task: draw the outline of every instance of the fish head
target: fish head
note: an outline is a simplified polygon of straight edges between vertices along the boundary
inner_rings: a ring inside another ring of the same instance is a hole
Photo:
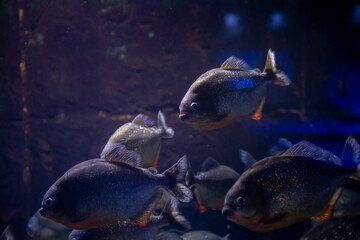
[[[256,187],[243,181],[241,177],[240,177],[237,182],[233,185],[226,195],[224,202],[224,206],[222,210],[222,214],[229,220],[246,227],[252,230],[260,225],[264,206],[264,200],[260,193],[259,195]]]
[[[179,108],[180,111],[179,118],[186,123],[200,128],[207,129],[214,129],[210,126],[215,122],[222,119],[223,117],[222,113],[220,113],[218,107],[222,105],[221,103],[223,96],[219,88],[213,86],[217,84],[216,79],[220,77],[217,71],[214,69],[209,71],[201,76],[194,82],[186,93],[181,102]]]
[[[57,181],[47,192],[43,197],[42,204],[40,210],[40,215],[60,223],[66,223],[67,221],[75,216],[75,202],[71,200],[71,196],[65,192],[63,187]]]

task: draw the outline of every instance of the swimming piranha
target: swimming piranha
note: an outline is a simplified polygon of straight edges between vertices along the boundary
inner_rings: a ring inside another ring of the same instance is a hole
[[[40,215],[39,210],[29,219],[26,228],[27,235],[32,238],[30,239],[37,240],[66,240],[71,232],[73,230],[72,229],[65,227],[65,226],[54,221],[44,217]]]
[[[333,215],[334,205],[345,183],[348,176],[359,176],[360,171],[360,147],[355,138],[349,137],[346,142],[341,159],[329,152],[308,142],[303,141],[294,145],[280,155],[268,157],[257,162],[243,173],[226,195],[222,212],[227,219],[237,223],[246,227],[253,231],[260,232],[270,231],[290,225],[310,218],[315,217],[319,220],[327,219]]]
[[[240,117],[250,116],[256,120],[261,119],[262,110],[265,100],[265,96],[268,84],[273,84],[281,86],[288,86],[291,82],[289,78],[281,71],[276,69],[274,52],[269,49],[264,70],[262,72],[258,69],[251,70],[246,62],[233,56],[229,58],[222,64],[220,68],[211,69],[202,75],[192,84],[180,103],[180,113],[179,118],[184,122],[203,129],[215,129],[220,128],[233,122]]]
[[[189,165],[186,156],[182,157],[178,162],[161,174],[156,174],[148,169],[138,167],[139,163],[137,158],[128,154],[132,153],[127,151],[125,155],[119,156],[122,162],[111,162],[100,159],[93,159],[85,161],[71,168],[53,184],[43,197],[40,214],[73,229],[86,229],[99,227],[120,220],[129,220],[135,224],[142,226],[146,225],[153,210],[157,202],[161,197],[161,189],[165,188],[180,201],[189,202],[192,197],[192,191],[182,184]]]
[[[307,232],[300,240],[316,240],[320,239],[343,240],[353,240],[360,239],[360,215],[355,215],[351,216],[347,216],[335,217],[322,222]]]
[[[170,197],[161,214],[157,216],[153,215],[150,217],[149,222],[146,226],[139,226],[128,221],[114,223],[110,225],[103,226],[103,227],[85,230],[73,230],[68,239],[69,240],[146,240],[150,239],[158,233],[159,233],[162,228],[169,225],[176,225],[188,230],[191,228],[190,224],[183,215],[179,212],[178,206],[179,202],[174,198]]]
[[[138,154],[141,160],[141,166],[145,167],[149,166],[158,167],[158,162],[161,145],[161,138],[172,138],[174,135],[174,130],[166,125],[165,118],[160,110],[158,113],[158,122],[156,127],[153,121],[148,116],[141,114],[137,115],[132,122],[127,123],[118,128],[108,141],[103,150],[100,157],[108,161],[117,161],[118,152],[123,150],[123,147]]]
[[[238,173],[229,167],[224,165],[220,165],[217,161],[209,157],[203,163],[201,167],[201,171],[195,175],[190,167],[186,177],[186,185],[192,188],[196,197],[198,207],[200,212],[204,212],[209,209],[217,210],[221,210],[223,206],[225,196],[227,192],[237,180],[240,176]]]

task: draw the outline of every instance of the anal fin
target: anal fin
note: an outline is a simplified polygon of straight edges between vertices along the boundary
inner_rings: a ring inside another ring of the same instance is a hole
[[[253,115],[250,117],[254,120],[258,120],[262,119],[262,112],[266,97],[267,96],[264,96],[261,101],[257,109]]]
[[[194,193],[195,193],[197,205],[200,213],[202,213],[206,211],[207,209],[203,204],[201,200],[201,198],[200,194],[195,187]]]
[[[328,219],[332,217],[334,212],[334,206],[337,200],[341,194],[343,189],[344,188],[338,188],[334,194],[331,198],[328,204],[328,206],[324,212],[317,216],[315,216],[315,219],[319,221],[323,221]]]
[[[162,193],[161,190],[158,190],[158,191],[152,202],[149,205],[145,211],[138,217],[134,219],[131,219],[130,221],[135,224],[139,226],[145,226],[148,224],[150,216],[151,216],[153,212],[156,205],[161,198],[162,197]]]

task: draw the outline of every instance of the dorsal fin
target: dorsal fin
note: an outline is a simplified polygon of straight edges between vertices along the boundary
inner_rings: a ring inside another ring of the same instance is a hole
[[[336,156],[332,153],[306,141],[302,141],[294,145],[284,152],[281,156],[300,156],[310,158],[316,160],[323,161],[329,164],[337,165],[341,165],[341,159]]]
[[[292,147],[293,145],[294,144],[287,139],[285,138],[279,138],[276,143],[272,146],[271,147],[269,151],[270,156],[274,156],[280,154],[285,151]]]
[[[203,163],[201,167],[201,172],[205,172],[211,169],[212,168],[220,165],[216,160],[210,157],[208,157]]]
[[[349,136],[344,146],[342,155],[341,160],[342,167],[343,166],[351,168],[356,168],[360,163],[359,164],[360,158],[360,147],[356,139],[351,136]]]
[[[249,169],[255,162],[256,164],[256,159],[248,152],[244,150],[240,149],[239,148],[239,152],[240,160],[244,166],[245,170]]]
[[[220,68],[226,70],[233,70],[246,71],[250,70],[250,68],[248,64],[244,61],[233,56],[231,56],[222,64]]]
[[[117,143],[113,143],[110,145],[105,147],[103,151],[100,156],[102,160],[103,159],[110,162],[123,162],[135,167],[139,167],[141,162],[141,158],[139,154],[133,151],[127,149],[123,144]]]
[[[141,113],[137,115],[132,122],[137,125],[144,126],[142,127],[147,127],[149,128],[155,126],[155,125],[154,121],[150,119],[151,118]]]

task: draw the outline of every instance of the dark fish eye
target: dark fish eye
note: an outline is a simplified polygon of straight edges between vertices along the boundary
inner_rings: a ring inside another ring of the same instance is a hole
[[[192,105],[190,105],[193,110],[197,110],[198,108],[198,103],[194,102],[192,103],[190,104]]]
[[[48,198],[44,201],[44,205],[48,207],[51,207],[55,205],[55,199],[53,198]]]
[[[236,204],[240,207],[244,207],[245,205],[245,199],[242,197],[238,197],[236,200]]]

